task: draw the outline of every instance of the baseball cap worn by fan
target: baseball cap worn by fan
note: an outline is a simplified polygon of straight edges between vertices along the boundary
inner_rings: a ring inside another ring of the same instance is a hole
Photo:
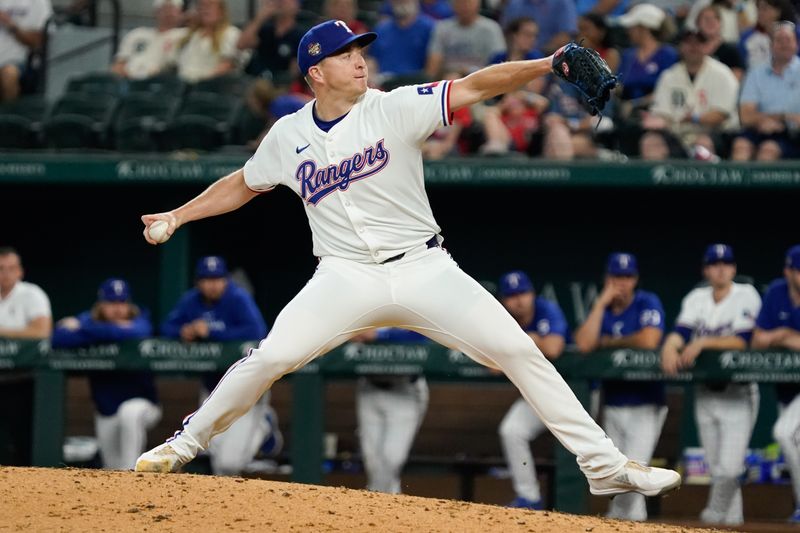
[[[129,285],[126,281],[119,278],[111,278],[104,281],[100,286],[98,290],[98,301],[109,302],[126,302],[130,300],[131,293]]]
[[[501,297],[507,297],[526,292],[533,291],[533,286],[529,277],[522,271],[517,270],[505,274],[500,279],[498,292]]]
[[[302,38],[298,46],[297,60],[302,74],[306,75],[309,69],[327,57],[333,55],[355,41],[362,46],[366,46],[374,41],[377,37],[377,33],[369,32],[361,34],[355,34],[342,20],[331,20],[319,24],[308,30]]]
[[[617,23],[621,26],[628,28],[636,26],[643,26],[650,29],[655,30],[659,29],[666,17],[666,13],[660,8],[652,4],[642,3],[634,6],[626,13],[622,15],[617,19]]]
[[[638,263],[636,258],[633,254],[620,252],[610,254],[607,264],[606,273],[611,276],[638,276]]]
[[[800,271],[800,244],[792,246],[787,252],[786,255],[785,266],[788,268]]]
[[[195,275],[197,279],[208,278],[216,278],[225,277],[229,274],[225,260],[221,257],[217,256],[207,256],[200,259],[197,264]]]
[[[732,247],[726,244],[716,243],[708,246],[703,257],[703,264],[707,265],[719,263],[736,264]]]

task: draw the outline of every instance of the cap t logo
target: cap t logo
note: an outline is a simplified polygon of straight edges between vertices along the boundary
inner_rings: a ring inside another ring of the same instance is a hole
[[[353,31],[349,28],[345,22],[341,20],[337,20],[335,23],[336,26],[340,26],[342,27],[348,32],[352,34],[353,34]]]
[[[725,246],[720,244],[715,246],[715,252],[718,258],[720,258],[724,257],[725,253]]]
[[[310,43],[308,47],[308,54],[312,56],[316,56],[320,54],[322,50],[321,49],[321,45],[317,42],[313,42],[315,43]]]
[[[112,290],[113,290],[115,294],[120,295],[124,292],[124,286],[123,282],[119,280],[115,280],[112,284]]]
[[[619,256],[619,263],[622,269],[628,268],[629,262],[629,257],[627,254],[623,254]]]
[[[213,257],[207,259],[207,267],[209,271],[216,271],[217,269],[217,259]]]
[[[508,279],[509,285],[513,288],[514,288],[518,287],[520,283],[518,274],[511,274]]]

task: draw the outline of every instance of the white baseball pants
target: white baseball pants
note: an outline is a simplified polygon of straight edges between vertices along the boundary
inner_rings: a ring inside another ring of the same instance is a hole
[[[206,447],[211,437],[225,430],[253,404],[280,377],[298,369],[362,331],[376,327],[391,326],[416,331],[443,345],[462,352],[481,364],[502,370],[516,386],[548,428],[565,447],[577,456],[578,465],[588,478],[604,478],[621,469],[627,460],[584,409],[557,371],[499,302],[476,281],[463,272],[442,248],[428,248],[423,244],[409,251],[402,259],[384,264],[364,263],[328,256],[322,258],[313,277],[278,316],[268,336],[244,358],[233,365],[200,409],[184,421],[184,428],[170,441],[177,453],[189,459]]]
[[[519,398],[511,407],[503,419],[499,427],[499,433],[504,453],[511,477],[513,486],[516,496],[533,501],[541,500],[541,492],[536,472],[534,460],[531,450],[530,443],[546,430],[546,426],[524,399]]]
[[[714,522],[732,525],[740,524],[744,521],[742,495],[739,478],[743,471],[746,453],[758,411],[759,395],[757,384],[739,384],[731,383],[723,391],[713,391],[701,385],[696,386],[695,409],[696,420],[700,440],[704,450],[712,479],[709,496],[704,515],[712,518]]]
[[[267,418],[267,413],[271,408],[269,401],[271,395],[268,390],[248,411],[237,420],[225,431],[217,435],[210,440],[208,451],[210,455],[211,470],[214,475],[237,476],[241,474],[247,464],[252,461],[264,440],[272,429]],[[201,402],[207,398],[208,392],[201,387]]]
[[[162,410],[159,406],[144,398],[132,398],[122,403],[115,414],[110,416],[105,416],[95,413],[95,430],[104,468],[119,470],[129,470],[134,468],[137,458],[145,450],[147,441],[147,431],[154,427],[162,418]]]
[[[666,406],[651,404],[634,406],[606,406],[604,413],[604,428],[607,434],[627,457],[643,464],[649,464],[662,430],[668,411]],[[643,495],[635,493],[626,493],[618,496],[611,500],[606,517],[612,518],[642,521],[647,519],[646,499]]]
[[[396,494],[402,493],[400,479],[401,471],[406,462],[415,437],[427,411],[429,395],[427,381],[420,376],[415,382],[399,382],[386,389],[379,388],[366,379],[360,379],[357,385],[356,400],[359,440],[367,477],[367,490]]]
[[[773,436],[780,445],[783,454],[790,471],[794,491],[795,505],[800,507],[800,395],[798,395],[788,404],[784,406],[780,406],[779,416],[773,428]]]

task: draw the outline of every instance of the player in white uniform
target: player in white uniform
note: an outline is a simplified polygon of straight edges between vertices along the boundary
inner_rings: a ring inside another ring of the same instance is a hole
[[[268,337],[230,368],[213,393],[170,440],[139,457],[137,471],[175,471],[208,445],[209,439],[232,424],[280,377],[297,369],[363,331],[382,326],[394,326],[422,333],[436,342],[462,352],[484,365],[504,371],[551,431],[575,455],[593,494],[611,495],[633,491],[655,496],[679,487],[681,478],[675,471],[644,467],[627,459],[585,411],[575,396],[533,341],[490,293],[465,273],[440,246],[442,240],[425,192],[420,146],[435,129],[449,124],[452,112],[520,86],[550,72],[553,58],[505,63],[488,67],[459,80],[404,87],[387,93],[368,88],[364,47],[377,38],[373,32],[355,36],[343,21],[327,21],[308,30],[298,48],[298,64],[317,97],[300,110],[277,121],[245,167],[217,181],[197,197],[174,211],[143,216],[145,238],[153,245],[148,226],[159,219],[168,222],[168,235],[187,222],[232,211],[280,184],[292,189],[303,201],[313,236],[313,252],[321,260],[312,278],[278,316]]]
[[[761,305],[760,295],[752,285],[734,282],[736,267],[732,248],[724,244],[713,244],[705,251],[703,272],[710,285],[693,289],[684,299],[674,332],[669,334],[662,349],[662,366],[666,374],[675,375],[679,370],[691,367],[702,350],[742,350],[747,348]],[[743,522],[742,497],[739,478],[743,471],[746,452],[758,410],[758,390],[755,384],[708,383],[696,385],[695,414],[701,443],[704,448],[712,479],[708,502],[701,514],[701,520],[707,523],[737,525]]]

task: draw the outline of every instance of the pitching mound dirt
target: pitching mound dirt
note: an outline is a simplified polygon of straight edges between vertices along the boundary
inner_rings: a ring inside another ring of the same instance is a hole
[[[128,532],[197,531],[321,532],[330,531],[365,532],[559,532],[646,532],[683,533],[700,530],[655,524],[640,524],[549,512],[534,512],[456,501],[380,494],[357,490],[247,479],[177,474],[166,475],[92,470],[0,467],[0,531],[104,531],[116,533]]]

